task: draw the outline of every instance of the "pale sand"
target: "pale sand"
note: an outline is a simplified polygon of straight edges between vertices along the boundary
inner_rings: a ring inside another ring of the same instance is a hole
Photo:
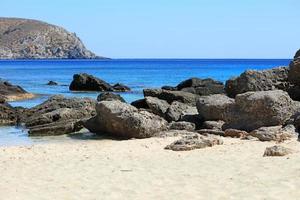
[[[263,157],[264,149],[275,144],[270,142],[248,141],[225,138],[225,145],[185,152],[173,152],[162,148],[176,139],[174,138],[153,138],[141,140],[115,141],[111,140],[76,140],[64,143],[34,145],[30,147],[0,147],[0,199],[9,200],[18,199],[22,200],[47,199],[78,199],[82,200],[91,199],[137,199],[141,200],[148,199],[178,199],[182,200],[199,199],[282,199],[287,200],[300,198],[300,153],[298,152],[285,157]],[[296,140],[285,142],[283,145],[300,151],[300,144]]]

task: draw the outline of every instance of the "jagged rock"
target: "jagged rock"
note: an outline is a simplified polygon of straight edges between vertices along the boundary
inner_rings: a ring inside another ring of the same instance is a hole
[[[86,49],[84,45],[78,37],[73,33],[71,33],[60,27],[48,24],[40,21],[27,19],[7,18],[0,18],[0,59],[31,59],[60,58],[74,59],[95,58],[100,58],[90,51]]]
[[[252,136],[257,138],[261,141],[273,141],[282,142],[296,136],[295,130],[294,128],[290,126],[286,127],[278,126],[272,126],[268,127],[261,127],[249,133]]]
[[[222,94],[217,94],[213,95],[200,97],[197,103],[197,108],[200,115],[206,120],[223,120],[225,119],[225,115],[227,111],[234,103],[234,99],[232,99]]]
[[[7,81],[4,81],[0,80],[0,95],[1,99],[4,99],[8,101],[20,100],[25,99],[29,99],[35,97],[35,95],[30,93],[29,93],[21,87],[17,85],[13,85]]]
[[[300,54],[300,50],[298,50],[294,57],[294,59],[290,64],[290,69],[288,75],[288,80],[292,83],[297,85],[300,86]]]
[[[179,130],[194,131],[195,129],[195,124],[193,123],[181,121],[179,122],[174,122],[170,123],[169,128],[169,129],[174,130]]]
[[[191,150],[204,148],[209,147],[211,147],[215,145],[219,145],[223,144],[223,141],[219,138],[211,136],[207,137],[196,134],[194,135],[185,136],[181,139],[176,141],[171,144],[166,146],[165,149],[176,151],[187,151]]]
[[[59,84],[58,83],[54,81],[49,81],[47,84],[47,85],[51,86],[55,86]]]
[[[202,127],[204,129],[211,129],[218,130],[222,130],[222,126],[223,126],[225,122],[220,120],[216,121],[204,121]]]
[[[167,101],[170,105],[173,101],[176,101],[187,104],[193,106],[195,106],[198,98],[199,98],[199,95],[194,94],[186,92],[180,91],[174,91],[158,89],[144,89],[144,96],[147,97],[147,96],[156,97],[163,100]]]
[[[258,128],[268,126],[273,126],[282,125],[289,120],[292,115],[294,115],[296,110],[295,103],[289,96],[286,92],[279,90],[272,91],[267,91],[249,92],[237,95],[235,99],[235,104],[228,109],[227,110],[224,115],[225,117],[224,121],[226,122],[223,127],[225,129],[231,128],[240,130],[244,130],[249,132]]]
[[[170,122],[173,121],[177,121],[181,120],[182,121],[186,121],[183,119],[188,118],[185,116],[189,116],[198,115],[198,112],[196,107],[190,106],[186,104],[180,102],[174,101],[169,107],[166,112],[165,114],[165,118]]]
[[[224,131],[220,130],[210,129],[201,129],[196,131],[198,132],[198,133],[202,135],[207,135],[205,136],[210,135],[216,135],[223,136],[225,135]]]
[[[22,115],[20,120],[25,123],[25,125],[29,130],[30,135],[51,135],[66,134],[71,133],[78,130],[80,126],[76,126],[80,120],[91,117],[95,115],[95,109],[96,101],[88,98],[67,98],[58,95],[52,97],[43,103],[28,110]]]
[[[289,154],[293,153],[293,150],[282,146],[276,145],[275,146],[269,147],[267,147],[265,151],[263,156],[265,157],[268,156],[285,156]]]
[[[145,97],[145,99],[147,106],[151,111],[151,112],[164,118],[165,118],[165,114],[167,111],[170,105],[167,101],[163,100],[153,97]]]
[[[263,70],[259,71],[255,70],[248,70],[241,74],[239,77],[228,80],[225,85],[225,90],[229,97],[234,97],[238,94],[239,94],[251,91],[259,91],[278,90],[283,90],[288,91],[290,86],[288,82],[288,74],[289,70],[288,67],[278,67],[273,69],[267,70]]]
[[[84,123],[85,127],[92,132],[100,134],[106,133],[116,137],[127,138],[145,138],[152,137],[156,133],[167,130],[168,123],[162,118],[146,111],[140,111],[135,107],[125,103],[118,101],[103,101],[98,103],[96,107],[97,115],[96,117],[92,118]]]
[[[224,133],[224,136],[227,137],[242,138],[244,138],[248,136],[249,134],[245,131],[234,129],[226,129]]]
[[[197,94],[201,96],[204,95],[204,96],[214,94],[219,94],[224,93],[224,85],[222,82],[216,81],[212,79],[208,78],[209,79],[190,78],[178,84],[176,88],[179,90],[192,93]]]
[[[7,103],[3,102],[4,103],[0,103],[0,125],[15,125],[17,122],[18,118],[16,110],[11,106]]]
[[[118,83],[112,86],[112,87],[114,91],[119,92],[126,92],[131,90],[129,87],[124,85],[125,84]]]
[[[126,102],[125,101],[119,94],[117,94],[110,92],[105,92],[101,93],[99,96],[98,94],[97,101],[107,101],[118,100],[122,102]]]

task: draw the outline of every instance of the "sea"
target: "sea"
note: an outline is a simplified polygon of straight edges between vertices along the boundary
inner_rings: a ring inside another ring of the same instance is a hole
[[[87,73],[95,76],[111,84],[120,83],[127,85],[133,90],[129,92],[120,93],[123,98],[129,103],[138,99],[143,98],[143,89],[148,88],[159,88],[166,85],[175,86],[180,82],[191,77],[210,78],[224,82],[233,77],[237,76],[246,70],[259,70],[268,69],[280,66],[287,66],[291,60],[287,59],[113,59],[109,60],[12,60],[4,60],[0,61],[0,79],[5,80],[22,87],[30,93],[39,94],[38,98],[30,100],[10,102],[12,106],[20,106],[29,108],[37,105],[43,102],[53,95],[60,94],[69,97],[88,97],[96,99],[100,92],[75,92],[69,91],[69,84],[71,83],[73,75],[79,73]],[[26,129],[22,127],[8,126],[4,126],[0,128],[0,146],[21,145],[29,145],[37,143],[58,142],[71,139],[67,136],[47,137],[29,137]],[[57,82],[58,86],[50,86],[46,84],[51,80]],[[87,138],[89,137],[89,133],[87,133]]]

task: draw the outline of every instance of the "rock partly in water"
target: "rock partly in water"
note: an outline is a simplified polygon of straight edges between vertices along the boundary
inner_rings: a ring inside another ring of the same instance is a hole
[[[116,137],[125,138],[145,138],[152,137],[156,133],[167,130],[168,124],[165,120],[157,115],[150,113],[146,111],[140,111],[135,107],[125,103],[118,101],[103,101],[98,103],[96,107],[97,115],[96,117],[92,118],[84,123],[85,127],[92,132],[100,134],[109,134]]]
[[[86,49],[81,40],[73,33],[71,33],[60,27],[48,24],[44,22],[29,19],[7,18],[0,18],[0,59],[47,59],[56,58],[63,59],[61,58],[70,59],[85,59],[100,58],[90,51]]]
[[[282,146],[276,145],[275,146],[269,147],[267,147],[263,155],[264,157],[269,156],[285,156],[289,154],[293,153],[293,150]]]
[[[58,83],[54,81],[49,81],[47,84],[47,85],[51,86],[55,86],[59,84]]]
[[[186,92],[180,91],[174,91],[158,89],[144,89],[144,96],[147,97],[147,96],[156,97],[158,98],[166,101],[170,104],[175,101],[176,101],[187,104],[193,106],[195,106],[198,98],[199,98],[199,95],[194,94]]]
[[[200,115],[201,116],[206,120],[224,120],[228,109],[234,104],[234,99],[230,98],[225,95],[221,94],[217,94],[213,95],[200,97],[197,103],[197,108]]]
[[[267,91],[249,92],[237,95],[235,99],[235,104],[228,109],[227,110],[224,115],[225,116],[224,121],[226,122],[223,127],[225,129],[231,128],[240,130],[244,130],[249,132],[258,128],[262,127],[271,126],[284,125],[286,121],[290,119],[290,117],[294,115],[296,110],[295,103],[289,96],[286,92],[279,90],[275,90],[273,91]]]
[[[250,135],[257,138],[261,141],[271,141],[282,142],[296,136],[297,135],[293,126],[281,127],[283,126],[272,126],[270,127],[261,127],[257,129],[250,132],[249,135]]]
[[[124,85],[125,84],[118,83],[112,86],[112,87],[115,92],[126,92],[131,90],[129,87]]]
[[[219,145],[223,144],[223,141],[219,138],[211,136],[203,136],[196,134],[193,135],[185,136],[181,139],[176,141],[171,144],[166,146],[165,149],[176,151],[187,151],[209,147],[216,146],[214,145]]]
[[[260,91],[277,90],[281,90],[288,91],[290,86],[288,82],[288,75],[289,71],[288,67],[280,67],[272,69],[258,71],[256,70],[248,70],[241,74],[239,77],[228,80],[225,85],[225,90],[229,97],[233,97],[233,98],[238,94],[240,94],[251,91]]]
[[[196,127],[195,128],[195,124],[193,123],[181,121],[179,122],[174,122],[170,123],[169,128],[171,130],[179,130],[194,131]]]
[[[117,100],[122,102],[126,102],[125,101],[121,96],[121,95],[110,92],[105,92],[101,93],[99,96],[98,94],[97,101],[110,101]]]
[[[78,122],[84,119],[89,118],[95,115],[95,109],[96,101],[88,98],[67,98],[58,95],[52,97],[43,103],[37,106],[27,110],[22,116],[21,120],[29,130],[29,134],[32,136],[37,135],[51,135],[66,134],[71,133],[78,130],[80,126],[77,126]]]
[[[27,99],[33,98],[36,96],[33,94],[29,93],[21,87],[17,85],[14,85],[10,83],[7,81],[1,81],[0,79],[0,97],[1,99],[5,99],[7,101],[11,101]]]

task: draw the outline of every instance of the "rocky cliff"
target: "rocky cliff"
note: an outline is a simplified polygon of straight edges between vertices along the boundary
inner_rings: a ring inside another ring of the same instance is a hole
[[[87,59],[100,58],[90,51],[86,49],[81,40],[73,33],[68,32],[63,28],[40,21],[27,19],[7,18],[0,18],[0,59]]]

